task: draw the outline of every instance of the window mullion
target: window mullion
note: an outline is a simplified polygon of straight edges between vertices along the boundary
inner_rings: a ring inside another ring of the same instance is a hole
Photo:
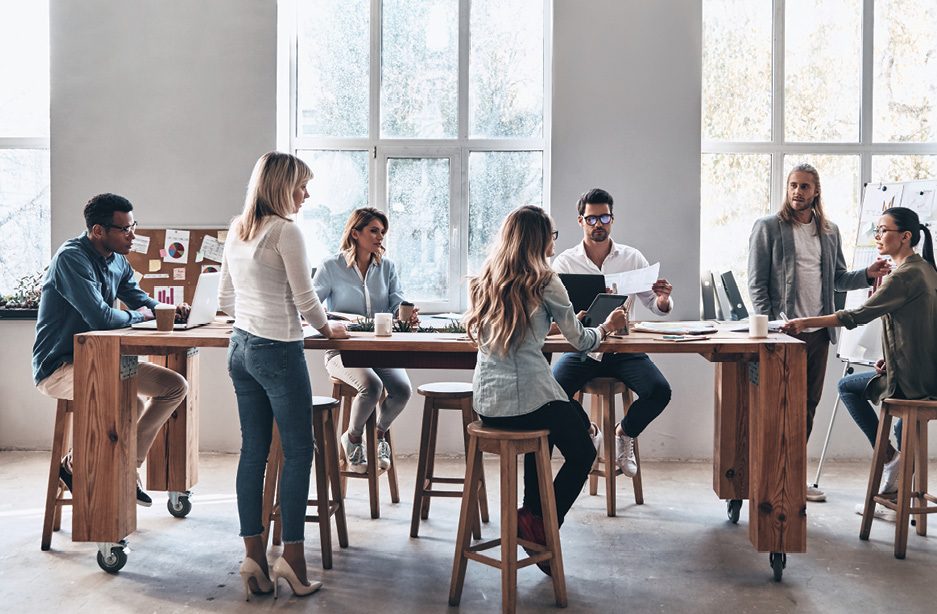
[[[785,123],[785,16],[786,4],[785,0],[774,0],[773,30],[774,34],[772,50],[772,136],[771,169],[769,201],[769,210],[774,211],[780,208],[780,200],[785,179],[783,175],[783,150],[786,142]]]
[[[380,144],[380,98],[381,76],[382,28],[382,7],[381,0],[371,0],[370,28],[369,109],[369,178],[369,196],[370,206],[380,209],[380,201],[377,197],[381,194],[386,195],[387,186],[386,165],[380,165],[377,148]]]
[[[870,148],[873,144],[873,129],[874,63],[874,0],[864,0],[863,5],[862,30],[862,69],[860,103],[860,144],[867,147],[862,151],[860,158],[860,187],[870,180],[872,164]]]

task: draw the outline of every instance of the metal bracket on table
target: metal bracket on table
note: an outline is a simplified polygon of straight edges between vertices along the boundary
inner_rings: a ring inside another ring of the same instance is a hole
[[[199,348],[195,347],[192,348],[188,348],[187,353],[187,357],[191,357],[199,354]]]
[[[759,367],[760,363],[755,361],[749,361],[749,377],[750,383],[755,385],[759,385]]]
[[[119,379],[124,380],[137,375],[138,367],[138,357],[134,355],[129,355],[127,356],[120,356],[119,371]]]

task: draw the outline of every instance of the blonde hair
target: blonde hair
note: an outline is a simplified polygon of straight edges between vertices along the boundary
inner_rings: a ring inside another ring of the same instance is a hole
[[[816,168],[807,163],[803,163],[796,166],[789,172],[785,186],[785,197],[781,208],[778,214],[778,218],[789,224],[795,222],[795,211],[790,200],[790,196],[788,190],[791,175],[796,172],[805,172],[812,175],[815,183],[816,194],[812,206],[817,235],[829,233],[832,228],[824,213],[821,195],[820,177]]]
[[[385,235],[388,229],[388,218],[383,212],[377,209],[369,207],[363,207],[355,210],[349,218],[344,229],[340,244],[340,251],[345,252],[349,250],[356,250],[357,245],[352,236],[352,231],[356,230],[360,232],[376,219],[383,224]],[[385,249],[382,245],[381,250],[381,254],[385,253]]]
[[[294,211],[293,192],[297,187],[313,178],[313,173],[306,163],[294,155],[273,151],[265,154],[255,164],[249,182],[243,212],[232,224],[232,230],[241,241],[248,241],[254,237],[268,216],[274,216],[289,220]]]
[[[497,353],[502,357],[507,354],[512,344],[522,341],[531,329],[530,317],[542,301],[545,286],[555,274],[546,260],[546,250],[552,234],[552,223],[545,211],[537,206],[523,206],[511,212],[504,221],[497,240],[477,277],[472,278],[469,284],[470,308],[463,320],[468,335],[485,353]]]

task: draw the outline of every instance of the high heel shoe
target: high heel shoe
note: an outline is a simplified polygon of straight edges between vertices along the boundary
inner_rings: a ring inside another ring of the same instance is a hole
[[[256,561],[249,557],[245,557],[240,567],[239,571],[244,583],[246,596],[246,600],[249,601],[251,593],[258,594],[268,594],[274,590],[274,583],[270,580]]]
[[[314,593],[322,587],[322,583],[317,581],[311,582],[307,585],[302,584],[299,580],[296,574],[289,564],[281,557],[275,562],[272,572],[272,579],[274,590],[274,595],[276,600],[278,593],[278,582],[281,577],[288,582],[295,595],[300,596],[305,596]]]

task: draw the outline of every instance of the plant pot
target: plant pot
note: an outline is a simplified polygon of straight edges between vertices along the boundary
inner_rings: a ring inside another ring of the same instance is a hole
[[[0,319],[36,320],[38,316],[38,308],[27,309],[0,307]]]

